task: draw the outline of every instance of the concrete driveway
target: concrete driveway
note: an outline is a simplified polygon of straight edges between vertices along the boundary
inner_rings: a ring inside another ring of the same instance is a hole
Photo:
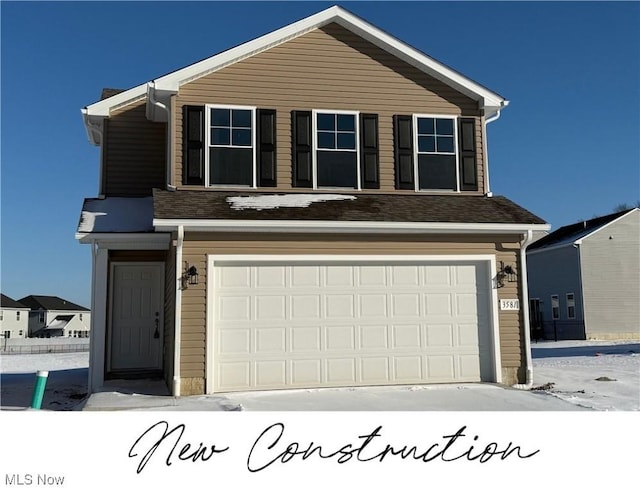
[[[520,390],[493,384],[461,384],[417,386],[369,387],[329,389],[269,391],[228,393],[205,396],[171,397],[158,381],[153,392],[162,392],[166,395],[143,395],[144,386],[124,388],[116,387],[92,394],[82,409],[86,411],[128,410],[135,411],[350,411],[583,411],[588,409],[571,404],[546,393]]]

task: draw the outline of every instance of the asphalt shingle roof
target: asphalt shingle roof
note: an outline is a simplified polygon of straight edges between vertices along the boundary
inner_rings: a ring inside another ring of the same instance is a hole
[[[187,191],[167,191],[155,189],[154,194],[154,219],[218,219],[241,220],[284,220],[422,222],[472,223],[523,224],[547,224],[544,220],[502,196],[431,195],[411,194],[357,194],[355,200],[336,200],[312,203],[306,207],[283,207],[272,209],[233,209],[227,199],[234,197],[256,197],[270,195],[284,195],[245,192]]]
[[[89,309],[55,296],[31,295],[19,300],[19,302],[34,310],[42,310],[40,309],[58,311],[90,311]]]
[[[27,306],[26,306],[19,302],[3,294],[0,294],[0,307],[5,308],[16,308],[27,309]]]
[[[565,243],[573,243],[578,240],[633,210],[633,209],[626,210],[603,216],[598,217],[564,226],[552,232],[528,246],[528,251],[531,251]]]

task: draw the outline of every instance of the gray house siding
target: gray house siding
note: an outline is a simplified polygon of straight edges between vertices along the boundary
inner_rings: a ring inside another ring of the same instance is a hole
[[[571,244],[563,247],[527,254],[528,272],[529,299],[539,299],[545,339],[579,339],[584,337],[582,292],[580,278],[580,263],[578,249]],[[569,293],[574,293],[575,313],[575,318],[568,318],[567,297]],[[554,321],[552,314],[552,302],[550,298],[557,294],[559,303],[558,318]]]
[[[636,209],[614,221],[604,228],[583,239],[580,248],[585,308],[586,334],[587,338],[640,338],[640,210]]]

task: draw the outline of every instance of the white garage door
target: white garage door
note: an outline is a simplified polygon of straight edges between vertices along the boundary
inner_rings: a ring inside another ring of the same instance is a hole
[[[487,262],[462,262],[450,263],[426,262],[397,263],[381,262],[337,262],[221,263],[216,261],[213,272],[213,356],[213,392],[244,390],[485,381],[493,379],[492,339],[490,327],[490,285]]]

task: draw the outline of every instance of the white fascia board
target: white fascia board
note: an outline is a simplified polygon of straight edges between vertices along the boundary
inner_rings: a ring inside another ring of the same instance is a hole
[[[113,110],[126,106],[134,102],[142,99],[146,97],[147,89],[147,82],[110,97],[87,106],[82,112],[90,116],[108,117]]]
[[[526,255],[534,255],[544,253],[570,247],[573,248],[577,247],[580,244],[577,242],[571,242],[569,243],[563,243],[563,244],[546,247],[542,247],[538,249],[526,252]]]
[[[154,219],[153,224],[156,231],[161,232],[175,231],[179,226],[183,226],[185,232],[278,232],[305,233],[396,233],[400,234],[415,233],[440,233],[479,234],[486,233],[497,234],[524,233],[528,231],[549,231],[550,225],[546,224],[510,224],[488,223],[449,223],[405,222],[351,221],[252,220],[230,220]]]
[[[161,234],[157,233],[76,233],[75,237],[82,244],[90,244],[95,242],[99,248],[135,250],[168,250],[171,240],[171,235],[168,233]]]
[[[622,219],[631,214],[639,211],[640,209],[635,208],[613,220],[603,225],[599,228],[587,234],[574,242],[574,244],[579,245],[586,239],[596,234]]]

